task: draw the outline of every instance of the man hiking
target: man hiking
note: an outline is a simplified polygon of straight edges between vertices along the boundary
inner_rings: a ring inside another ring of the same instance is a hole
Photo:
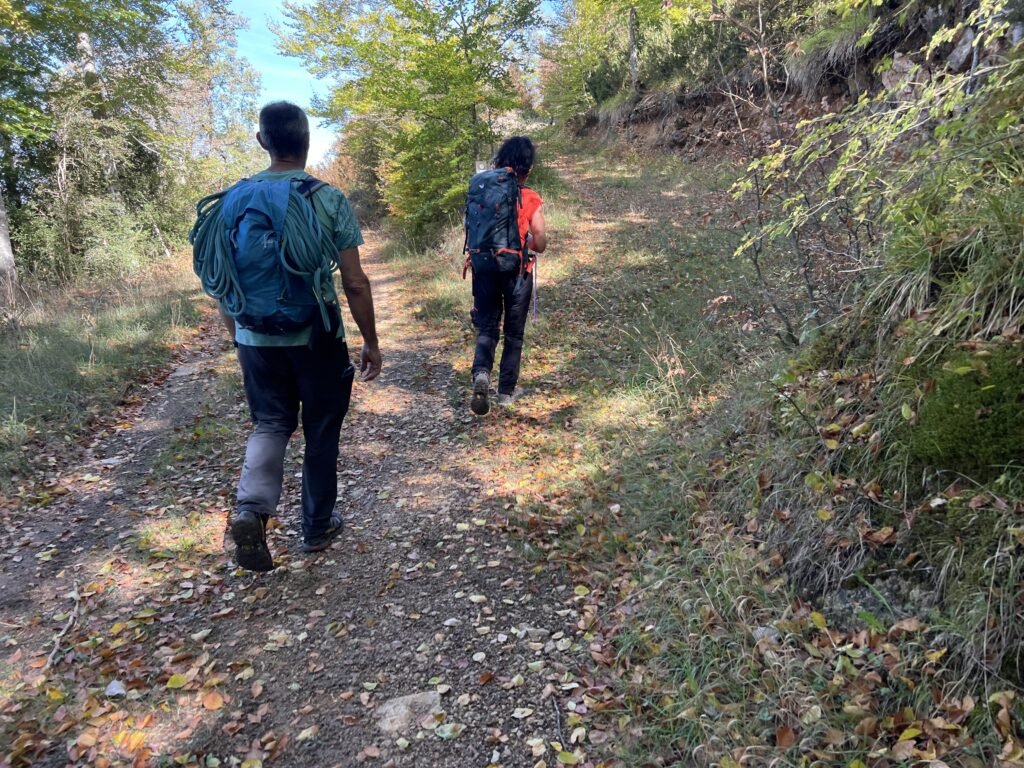
[[[525,329],[535,278],[536,256],[546,249],[547,242],[542,200],[539,194],[525,185],[534,164],[535,148],[529,137],[516,136],[505,141],[495,157],[492,170],[479,173],[471,179],[466,208],[466,238],[467,266],[472,266],[473,321],[478,331],[472,370],[473,384],[471,410],[480,416],[489,412],[490,379],[501,327],[505,334],[499,369],[498,406],[511,406],[521,390],[517,389]]]
[[[354,376],[332,274],[339,269],[347,303],[364,341],[359,361],[364,382],[378,377],[381,365],[370,282],[361,265],[358,247],[364,243],[350,205],[342,192],[305,173],[310,137],[307,115],[296,105],[281,101],[268,104],[260,111],[257,142],[270,156],[269,168],[198,204],[199,218],[192,232],[194,266],[207,293],[218,299],[223,320],[236,345],[254,429],[249,437],[238,487],[236,512],[230,526],[238,565],[257,572],[275,568],[265,536],[268,519],[275,514],[281,493],[286,446],[301,417],[306,444],[302,473],[302,551],[324,551],[342,529],[342,516],[335,508],[340,429],[348,408]]]

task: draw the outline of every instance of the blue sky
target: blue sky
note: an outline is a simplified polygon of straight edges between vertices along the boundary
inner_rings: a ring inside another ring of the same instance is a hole
[[[238,53],[252,64],[262,77],[262,102],[284,98],[308,109],[313,95],[327,95],[326,84],[307,73],[297,59],[284,56],[277,51],[277,38],[270,28],[271,23],[283,21],[280,2],[273,0],[233,0],[232,7],[234,12],[249,19],[249,28],[238,33]],[[335,129],[320,127],[314,119],[311,123],[311,141],[309,164],[314,165],[325,156],[334,140]]]

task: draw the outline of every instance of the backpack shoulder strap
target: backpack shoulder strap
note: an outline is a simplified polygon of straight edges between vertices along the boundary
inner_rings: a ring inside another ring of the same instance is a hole
[[[297,189],[298,193],[303,197],[310,200],[314,194],[323,187],[329,186],[328,183],[311,176],[302,180],[298,180]]]

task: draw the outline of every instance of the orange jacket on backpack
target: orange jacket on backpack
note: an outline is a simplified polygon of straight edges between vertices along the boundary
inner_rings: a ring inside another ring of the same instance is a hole
[[[518,212],[518,223],[520,235],[520,242],[525,244],[527,235],[530,229],[530,223],[533,216],[543,204],[543,200],[536,191],[526,186],[521,186],[521,193],[522,204]],[[533,260],[529,260],[527,267],[527,271],[532,271],[533,267]]]

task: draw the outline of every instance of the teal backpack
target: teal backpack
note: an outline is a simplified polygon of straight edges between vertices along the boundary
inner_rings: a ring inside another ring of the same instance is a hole
[[[243,179],[225,191],[203,198],[197,205],[197,220],[188,237],[193,247],[193,267],[206,293],[218,301],[222,310],[244,328],[263,334],[282,335],[308,328],[319,315],[327,332],[336,327],[337,309],[332,273],[339,268],[337,253],[314,211],[312,195],[327,183],[311,177],[304,179],[265,180]]]

